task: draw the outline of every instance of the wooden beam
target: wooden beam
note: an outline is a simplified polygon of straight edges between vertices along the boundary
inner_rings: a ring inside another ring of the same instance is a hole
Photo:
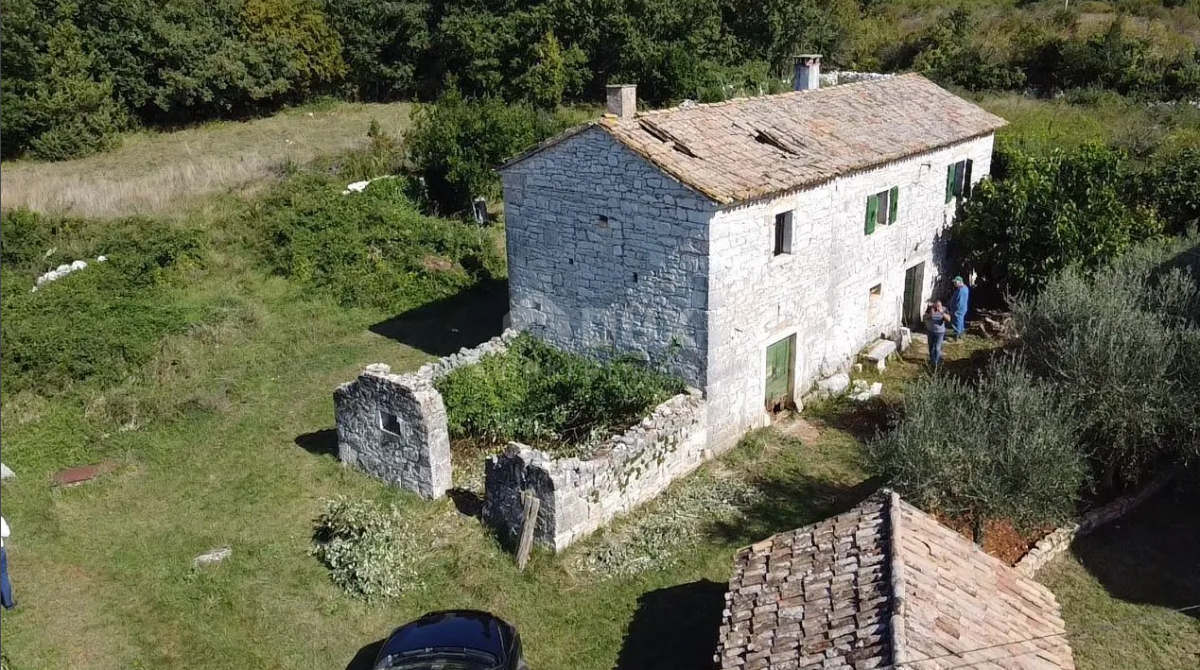
[[[524,571],[532,546],[540,504],[540,499],[530,490],[525,490],[522,495],[523,507],[523,516],[521,533],[517,553],[517,563],[519,570]]]

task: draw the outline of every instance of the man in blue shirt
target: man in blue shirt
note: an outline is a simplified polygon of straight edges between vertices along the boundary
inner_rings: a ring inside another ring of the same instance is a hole
[[[969,289],[961,276],[955,276],[953,280],[954,290],[950,302],[950,310],[953,315],[953,323],[954,337],[956,340],[961,339],[965,332],[965,318],[967,313],[969,300]]]

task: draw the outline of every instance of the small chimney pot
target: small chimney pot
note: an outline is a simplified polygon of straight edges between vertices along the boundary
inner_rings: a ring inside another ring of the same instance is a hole
[[[606,112],[621,119],[633,118],[636,113],[636,85],[630,84],[611,84],[606,86],[607,99]]]
[[[794,91],[817,90],[820,85],[820,70],[821,54],[806,54],[794,56]]]

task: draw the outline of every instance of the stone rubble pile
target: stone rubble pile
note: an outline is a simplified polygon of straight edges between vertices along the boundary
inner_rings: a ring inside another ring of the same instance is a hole
[[[63,264],[54,269],[47,272],[37,278],[36,285],[32,287],[31,292],[36,292],[43,285],[57,280],[71,273],[84,269],[88,267],[88,262],[81,260],[77,260],[69,264]],[[96,257],[96,262],[107,262],[107,257],[103,255]]]

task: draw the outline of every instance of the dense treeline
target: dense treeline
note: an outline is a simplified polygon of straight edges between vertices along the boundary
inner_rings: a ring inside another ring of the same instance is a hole
[[[549,109],[565,101],[598,100],[604,84],[618,78],[639,83],[641,98],[654,105],[684,98],[712,100],[738,93],[778,90],[794,52],[821,52],[833,67],[922,71],[941,82],[976,89],[1101,87],[1140,97],[1170,99],[1193,96],[1200,90],[1200,66],[1194,41],[1169,28],[1163,37],[1123,19],[1085,29],[1078,14],[1055,3],[1012,3],[1005,0],[974,0],[955,9],[936,9],[906,0],[218,0],[202,3],[179,0],[8,0],[3,16],[2,154],[59,159],[105,149],[125,129],[138,124],[167,125],[253,114],[327,94],[367,100],[436,99],[449,84],[469,98],[488,96]],[[1148,0],[1131,6],[1147,16],[1193,16],[1197,0]]]

